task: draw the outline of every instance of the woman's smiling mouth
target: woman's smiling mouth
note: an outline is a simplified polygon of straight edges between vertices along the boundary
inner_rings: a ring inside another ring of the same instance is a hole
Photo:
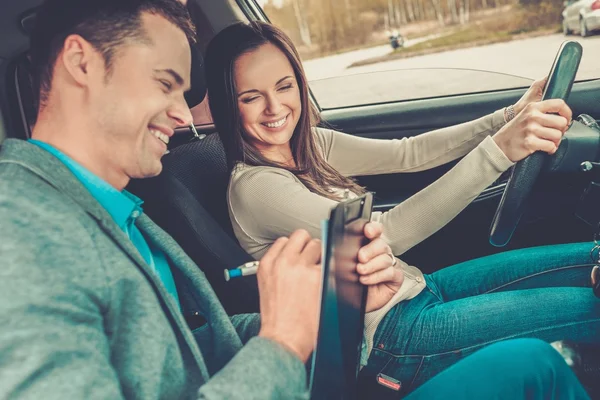
[[[274,129],[278,128],[284,125],[288,118],[289,114],[279,120],[271,122],[266,122],[260,123],[263,125],[269,128]]]

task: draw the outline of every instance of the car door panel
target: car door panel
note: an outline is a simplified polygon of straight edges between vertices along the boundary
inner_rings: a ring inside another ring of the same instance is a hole
[[[472,120],[488,114],[517,101],[526,89],[516,89],[494,92],[473,94],[407,101],[402,102],[335,109],[322,111],[321,116],[325,121],[335,129],[358,136],[385,139],[406,137]],[[568,103],[573,110],[574,115],[585,113],[600,119],[600,107],[598,106],[600,98],[600,80],[593,80],[574,84]]]

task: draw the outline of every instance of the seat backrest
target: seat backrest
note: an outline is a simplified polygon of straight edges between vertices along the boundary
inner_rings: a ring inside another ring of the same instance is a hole
[[[35,122],[37,111],[37,105],[36,107],[37,97],[34,93],[31,77],[31,66],[28,58],[23,55],[14,60],[14,80],[10,80],[13,85],[9,86],[12,93],[15,97],[16,101],[10,102],[12,115],[20,115],[20,123],[14,123],[11,127],[10,137],[22,139],[29,139],[32,127]]]
[[[144,200],[144,210],[154,221],[172,236],[204,272],[229,314],[258,311],[258,291],[255,277],[245,277],[225,283],[223,269],[233,268],[253,259],[239,245],[235,239],[229,219],[226,198],[228,175],[223,147],[216,133],[201,139],[197,139],[176,147],[163,157],[163,171],[158,177],[132,181],[127,189]]]

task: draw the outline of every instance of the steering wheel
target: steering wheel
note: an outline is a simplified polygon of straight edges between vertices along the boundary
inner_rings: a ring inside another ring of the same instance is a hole
[[[524,211],[524,207],[532,189],[548,157],[546,153],[538,151],[520,161],[514,166],[505,188],[491,225],[489,241],[493,246],[502,247],[509,242]],[[567,99],[570,93],[582,55],[583,48],[578,42],[568,41],[562,44],[553,63],[543,95],[541,100],[554,99]]]

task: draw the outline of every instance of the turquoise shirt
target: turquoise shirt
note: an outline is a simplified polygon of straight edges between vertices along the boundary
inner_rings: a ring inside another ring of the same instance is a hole
[[[35,140],[29,140],[29,142],[38,146],[49,152],[63,162],[80,181],[98,202],[103,206],[120,228],[129,238],[143,258],[159,278],[167,291],[179,305],[178,294],[172,273],[165,254],[159,249],[149,244],[135,224],[136,219],[143,213],[141,206],[144,201],[124,190],[120,192],[112,186],[88,170],[54,147],[46,143]]]

